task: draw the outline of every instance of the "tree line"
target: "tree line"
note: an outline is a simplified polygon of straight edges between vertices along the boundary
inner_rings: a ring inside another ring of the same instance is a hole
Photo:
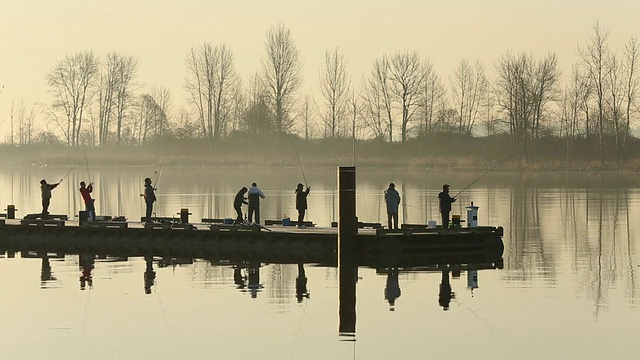
[[[535,161],[544,140],[552,138],[563,144],[563,154],[569,158],[579,154],[604,161],[624,161],[633,155],[629,145],[639,115],[637,67],[640,45],[634,34],[621,50],[610,47],[609,32],[596,23],[586,40],[577,46],[578,59],[567,74],[563,74],[553,51],[540,57],[527,53],[506,52],[493,62],[493,75],[489,76],[484,63],[462,59],[451,75],[445,79],[438,74],[433,61],[417,52],[406,50],[380,56],[358,82],[349,75],[347,57],[341,48],[326,49],[316,85],[316,96],[301,94],[303,62],[290,30],[281,23],[266,30],[260,69],[248,76],[241,76],[235,68],[233,50],[225,44],[204,43],[191,48],[185,56],[184,79],[187,101],[175,107],[169,89],[162,86],[145,87],[138,79],[139,62],[132,56],[111,52],[100,58],[91,51],[80,51],[56,62],[45,78],[51,102],[36,104],[30,110],[21,102],[14,102],[10,108],[11,144],[62,142],[69,146],[141,145],[152,140],[165,138],[203,140],[209,147],[240,134],[278,140],[284,135],[295,134],[305,139],[350,139],[405,143],[409,141],[427,142],[441,136],[474,137],[508,136],[510,146],[527,160]],[[35,124],[39,116],[48,130],[37,131]]]

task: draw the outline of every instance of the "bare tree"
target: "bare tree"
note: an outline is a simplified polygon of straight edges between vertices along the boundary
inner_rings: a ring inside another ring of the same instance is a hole
[[[364,121],[365,128],[369,130],[374,138],[381,140],[385,138],[386,132],[385,123],[386,125],[384,106],[384,100],[380,88],[374,78],[372,76],[368,78],[363,78],[362,85],[361,102],[361,115]]]
[[[432,61],[428,59],[424,63],[423,69],[424,73],[424,80],[422,84],[422,89],[419,102],[420,102],[421,114],[422,120],[419,129],[419,134],[422,135],[427,136],[433,132],[436,125],[437,125],[436,116],[439,111],[439,107],[443,104],[442,100],[446,94],[446,90],[440,78],[434,70]]]
[[[23,101],[21,100],[17,105],[15,112],[18,127],[17,130],[18,140],[18,144],[23,145],[28,145],[32,143],[33,137],[34,127],[34,123],[36,112],[34,107],[28,110]],[[12,112],[11,117],[13,120],[14,114],[13,115],[14,107],[12,104]]]
[[[265,54],[262,61],[263,71],[262,78],[265,84],[267,91],[270,106],[274,115],[276,139],[279,139],[282,134],[287,132],[287,128],[292,125],[292,118],[289,113],[295,104],[296,98],[295,96],[302,82],[302,62],[299,57],[298,51],[294,43],[293,38],[289,29],[285,28],[282,23],[269,29],[266,34],[265,45]]]
[[[600,152],[601,162],[605,160],[604,138],[605,130],[605,93],[607,77],[609,70],[607,63],[610,55],[608,43],[609,31],[601,29],[598,23],[595,23],[592,34],[583,47],[579,47],[578,52],[581,57],[587,73],[593,86],[595,99],[597,107],[597,119],[598,143]]]
[[[336,48],[332,51],[328,50],[325,53],[325,63],[320,73],[319,81],[320,87],[320,92],[324,100],[323,109],[319,109],[318,112],[328,131],[328,137],[334,139],[342,126],[347,112],[349,89],[350,88],[349,79],[346,72],[346,66],[347,62],[342,51]]]
[[[637,36],[632,36],[628,43],[626,44],[624,49],[625,59],[626,81],[625,98],[625,110],[624,108],[626,121],[624,128],[624,134],[623,138],[624,142],[623,146],[625,155],[627,150],[629,139],[631,118],[636,113],[633,109],[637,109],[638,93],[640,86],[640,80],[637,74],[638,66],[638,62],[640,59],[640,43],[638,40]]]
[[[208,140],[208,144],[212,145],[214,141],[220,138],[225,127],[224,123],[229,117],[229,112],[232,107],[235,86],[238,80],[231,50],[224,44],[216,46],[206,43],[200,47],[191,49],[186,58],[187,75],[186,80],[186,87],[191,97],[191,102],[197,111],[203,136]]]
[[[135,83],[135,77],[137,73],[137,61],[131,56],[126,56],[118,55],[117,58],[115,96],[115,114],[117,123],[116,136],[116,140],[118,144],[121,144],[124,121],[128,110],[131,105]]]
[[[394,101],[398,103],[402,115],[401,124],[401,140],[403,144],[408,138],[408,127],[413,118],[415,112],[419,106],[420,95],[422,94],[423,84],[425,74],[419,54],[416,52],[409,53],[408,51],[396,52],[390,59],[390,65],[391,91],[394,96]]]
[[[373,130],[375,136],[378,138],[377,131],[380,130],[387,134],[389,143],[393,141],[394,122],[393,113],[393,97],[391,87],[390,61],[386,55],[374,62],[373,68],[365,86],[366,106],[369,112],[380,110],[377,118],[373,118],[368,127]],[[381,135],[380,139],[385,139]],[[377,119],[381,122],[376,123]]]
[[[67,144],[71,146],[76,146],[79,141],[80,132],[82,127],[83,115],[86,108],[89,104],[92,96],[91,90],[98,70],[98,61],[95,57],[92,52],[79,52],[58,62],[45,78],[50,88],[50,92],[53,97],[52,110],[61,110],[65,115],[65,122],[57,122],[57,124],[62,131]]]
[[[480,62],[476,62],[474,66],[471,66],[466,59],[461,61],[453,75],[452,82],[452,92],[453,98],[458,114],[458,133],[461,135],[467,135],[471,134],[473,126],[478,118],[482,100],[484,96],[487,86],[487,82],[484,67]]]
[[[258,74],[254,74],[249,80],[248,85],[248,96],[242,129],[255,136],[264,136],[273,133],[273,114],[269,106],[269,97],[268,90]]]

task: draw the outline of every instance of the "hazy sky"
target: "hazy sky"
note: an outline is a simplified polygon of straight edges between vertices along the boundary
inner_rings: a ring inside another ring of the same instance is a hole
[[[171,88],[174,103],[183,103],[184,57],[190,47],[209,42],[213,44],[226,43],[233,51],[238,72],[245,78],[259,69],[265,31],[280,22],[290,29],[303,60],[305,81],[302,90],[309,93],[314,92],[325,50],[340,47],[345,53],[354,83],[359,84],[362,74],[369,71],[374,59],[397,50],[415,50],[432,59],[436,70],[445,81],[461,59],[481,60],[490,71],[496,58],[508,51],[526,51],[539,56],[555,50],[565,74],[576,59],[576,44],[586,41],[596,21],[611,32],[611,46],[618,49],[634,34],[640,34],[640,0],[540,0],[527,2],[515,0],[322,0],[223,1],[203,0],[89,0],[0,0],[0,84],[6,87],[0,95],[0,118],[6,118],[12,101],[23,99],[28,106],[37,101],[50,102],[44,77],[59,59],[78,51],[91,50],[100,57],[110,51],[131,55],[139,60],[139,80],[146,85],[162,85]]]

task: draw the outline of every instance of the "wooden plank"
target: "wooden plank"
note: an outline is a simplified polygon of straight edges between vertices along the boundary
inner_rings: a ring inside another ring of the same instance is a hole
[[[115,228],[124,229],[128,228],[128,224],[127,222],[115,221],[88,221],[83,225],[87,227],[104,228]]]
[[[31,219],[22,219],[21,221],[20,219],[20,224],[26,226],[32,225],[39,226],[48,226],[46,225],[62,227],[65,226],[65,221],[61,220],[53,220]]]

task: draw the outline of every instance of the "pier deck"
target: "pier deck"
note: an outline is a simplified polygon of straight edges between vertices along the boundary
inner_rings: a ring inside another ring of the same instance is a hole
[[[22,220],[6,220],[4,225],[0,224],[0,249],[7,251],[42,251],[66,253],[106,253],[122,256],[168,255],[186,257],[201,257],[214,259],[249,260],[259,257],[263,262],[286,263],[308,262],[335,263],[337,254],[338,229],[334,227],[319,227],[301,228],[286,226],[253,227],[205,223],[183,224],[160,223],[152,225],[139,222],[113,222],[103,221],[87,226],[79,226],[77,221],[68,219],[63,226],[36,226],[21,224]],[[450,229],[407,229],[399,230],[359,229],[356,238],[359,262],[386,266],[437,263],[438,259],[446,258],[448,262],[463,263],[497,263],[501,261],[503,251],[502,228],[489,227]]]

